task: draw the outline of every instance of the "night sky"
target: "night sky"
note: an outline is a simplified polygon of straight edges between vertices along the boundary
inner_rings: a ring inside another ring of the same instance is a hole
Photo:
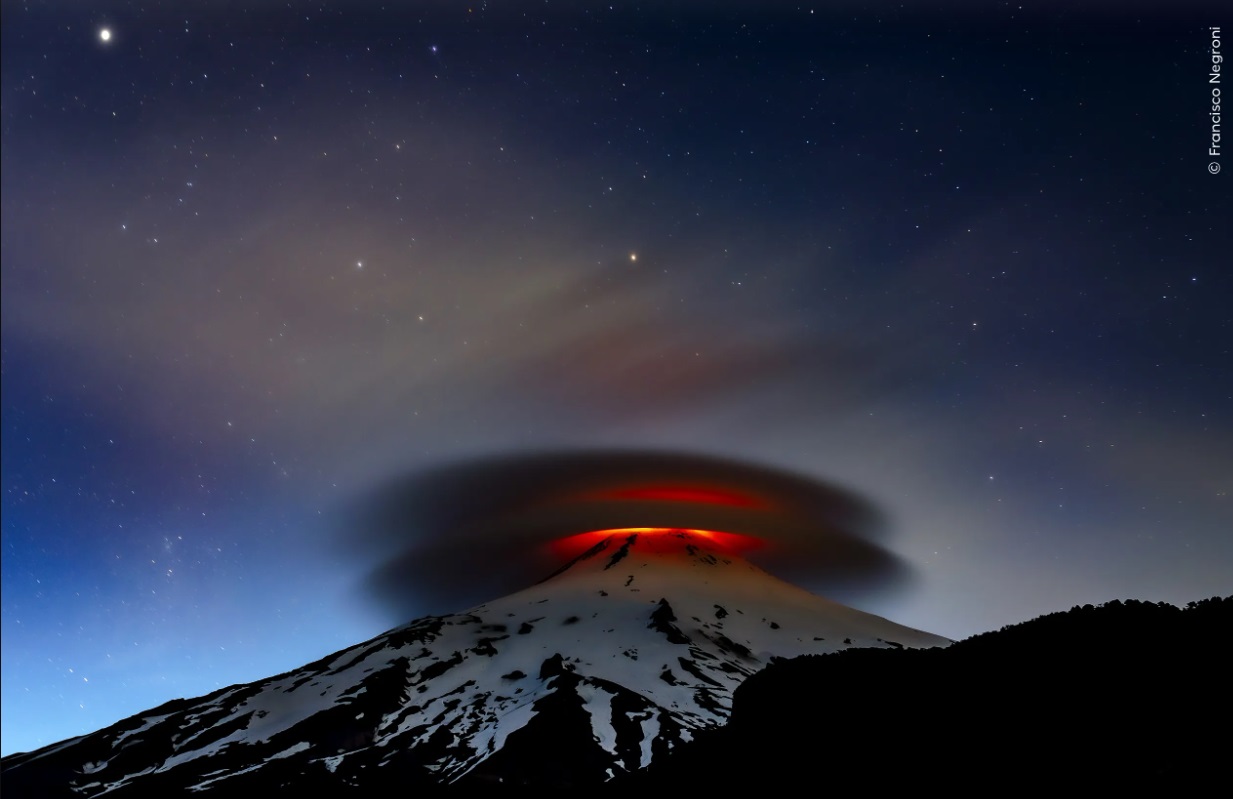
[[[1082,603],[1128,598],[1183,603],[1233,590],[1233,286],[1228,231],[1228,157],[1211,157],[1212,27],[1233,24],[1213,3],[1093,3],[1094,11],[977,2],[908,13],[891,4],[687,3],[407,3],[395,13],[371,3],[6,3],[2,23],[3,753],[13,753],[93,730],[164,701],[282,672],[403,623],[360,590],[374,564],[346,546],[349,515],[383,484],[452,462],[544,452],[633,448],[735,460],[840,485],[887,518],[885,546],[915,574],[906,588],[837,599],[955,639]]]

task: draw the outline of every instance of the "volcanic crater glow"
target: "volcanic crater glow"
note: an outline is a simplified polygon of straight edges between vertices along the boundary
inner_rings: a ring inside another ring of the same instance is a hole
[[[663,537],[684,535],[695,536],[706,539],[707,547],[739,554],[760,548],[767,544],[764,540],[753,536],[712,530],[668,527],[624,527],[591,531],[564,537],[552,541],[549,545],[554,556],[571,559],[580,555],[606,539],[615,537],[620,538],[632,535],[655,537]]]

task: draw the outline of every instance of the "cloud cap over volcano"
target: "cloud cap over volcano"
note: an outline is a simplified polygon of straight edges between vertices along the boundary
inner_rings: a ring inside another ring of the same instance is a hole
[[[882,513],[868,500],[847,489],[811,477],[729,459],[672,452],[612,450],[514,454],[466,460],[398,477],[368,496],[345,527],[344,547],[378,561],[363,587],[401,622],[424,613],[450,612],[527,586],[561,566],[561,548],[548,545],[579,533],[622,528],[689,528],[739,534],[749,543],[747,557],[782,578],[819,590],[880,591],[904,586],[911,574],[906,564],[878,543],[887,528]]]

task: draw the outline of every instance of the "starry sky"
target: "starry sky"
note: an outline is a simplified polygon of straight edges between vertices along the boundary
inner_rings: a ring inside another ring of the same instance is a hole
[[[282,672],[403,623],[360,590],[374,564],[347,546],[349,513],[382,484],[459,460],[629,447],[735,460],[840,485],[887,518],[886,546],[915,576],[904,589],[837,599],[954,639],[1078,604],[1128,598],[1180,603],[1229,592],[1233,582],[1233,284],[1227,230],[1229,176],[1210,173],[1212,29],[1233,22],[1212,3],[930,3],[928,13],[888,3],[402,3],[79,2],[4,2],[2,35],[2,735],[5,755],[88,732],[164,701]]]

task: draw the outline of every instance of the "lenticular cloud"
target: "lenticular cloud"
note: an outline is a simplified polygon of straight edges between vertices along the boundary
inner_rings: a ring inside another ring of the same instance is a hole
[[[417,615],[454,611],[529,585],[560,566],[562,548],[551,544],[580,533],[623,528],[674,528],[708,530],[741,536],[746,556],[779,576],[817,588],[876,590],[902,585],[909,575],[906,566],[879,543],[885,527],[881,513],[868,501],[849,490],[807,476],[738,461],[673,452],[593,451],[515,454],[457,462],[395,478],[369,496],[345,526],[344,547],[377,563],[364,587],[402,622]]]

